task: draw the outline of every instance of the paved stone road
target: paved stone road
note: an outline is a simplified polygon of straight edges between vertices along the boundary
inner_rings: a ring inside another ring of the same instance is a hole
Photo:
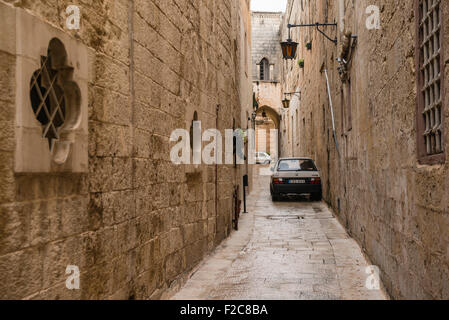
[[[310,202],[307,198],[287,200],[273,204],[269,194],[269,178],[263,175],[255,184],[256,188],[249,199],[249,214],[244,215],[240,223],[240,230],[232,234],[210,257],[206,258],[186,284],[173,298],[198,300],[207,299],[249,299],[301,300],[320,299],[386,299],[382,291],[372,291],[365,288],[367,275],[365,271],[368,264],[356,242],[351,239],[324,203]]]

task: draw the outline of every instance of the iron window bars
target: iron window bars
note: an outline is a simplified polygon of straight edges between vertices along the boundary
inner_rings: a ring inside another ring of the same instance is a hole
[[[420,79],[419,83],[420,89],[420,107],[418,111],[418,117],[423,117],[422,124],[418,134],[422,135],[424,139],[420,142],[424,144],[422,155],[430,156],[440,154],[444,152],[443,126],[444,116],[442,98],[442,71],[441,24],[441,0],[419,0],[419,14],[418,18],[419,28],[419,65]]]

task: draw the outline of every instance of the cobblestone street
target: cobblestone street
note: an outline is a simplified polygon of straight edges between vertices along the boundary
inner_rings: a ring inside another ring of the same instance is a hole
[[[272,203],[269,192],[269,176],[259,176],[255,184],[256,188],[249,198],[248,213],[241,218],[240,228],[198,267],[184,287],[175,295],[173,299],[232,299],[303,299],[307,300],[322,299],[386,299],[384,293],[378,290],[371,291],[364,287],[368,276],[365,271],[369,264],[364,257],[358,245],[346,232],[324,203],[310,202],[307,198],[289,199],[276,203]]]

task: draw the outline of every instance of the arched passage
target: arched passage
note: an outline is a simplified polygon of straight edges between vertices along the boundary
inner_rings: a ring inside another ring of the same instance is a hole
[[[268,106],[264,106],[257,109],[256,114],[255,131],[256,129],[256,152],[266,152],[272,156],[272,158],[277,158],[280,150],[279,145],[279,136],[280,122],[281,118],[278,112],[274,109]],[[273,135],[275,131],[277,134]]]
[[[261,107],[256,110],[257,116],[260,116],[265,112],[268,118],[269,118],[274,122],[276,130],[280,128],[280,122],[281,118],[278,112],[274,109],[268,106],[264,106],[262,107]]]

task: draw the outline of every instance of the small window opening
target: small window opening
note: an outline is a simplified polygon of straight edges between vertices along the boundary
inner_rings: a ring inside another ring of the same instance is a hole
[[[41,56],[41,67],[33,73],[30,83],[30,95],[31,105],[36,118],[43,127],[43,137],[48,139],[50,150],[52,150],[54,140],[60,139],[59,130],[64,124],[66,119],[66,106],[67,102],[66,93],[63,88],[64,82],[64,78],[72,72],[72,68],[66,65],[67,55],[64,46],[61,41],[55,38],[50,41],[48,52],[48,56]]]

